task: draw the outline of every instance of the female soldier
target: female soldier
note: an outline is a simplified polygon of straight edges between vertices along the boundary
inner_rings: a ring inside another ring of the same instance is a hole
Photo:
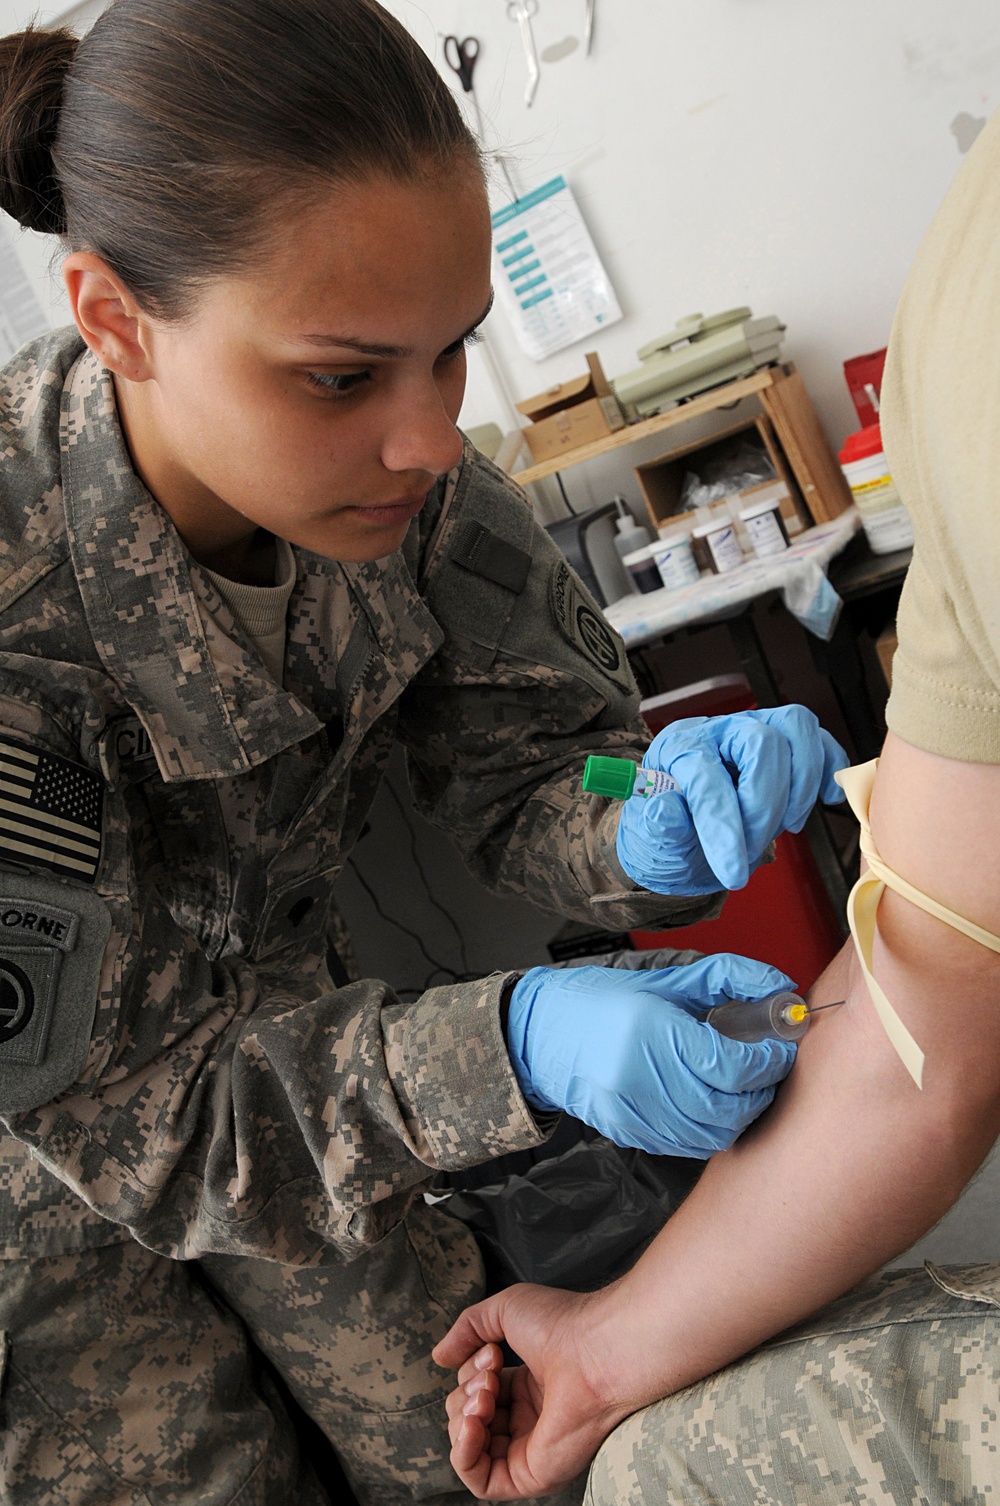
[[[416,799],[488,882],[578,918],[617,927],[685,921],[711,911],[720,882],[742,883],[776,830],[801,823],[841,757],[808,714],[795,709],[691,728],[657,745],[690,797],[627,819],[578,791],[583,757],[592,750],[642,757],[644,742],[625,656],[515,489],[458,435],[467,344],[489,307],[489,220],[480,161],[449,92],[404,30],[370,0],[116,0],[85,39],[33,30],[5,40],[0,55],[0,197],[21,224],[62,235],[74,325],[24,349],[3,372],[0,516],[0,1114],[7,1133],[0,1190],[6,1368],[3,1499],[65,1503],[319,1501],[322,1490],[298,1465],[287,1419],[253,1356],[263,1349],[339,1450],[364,1501],[441,1500],[461,1491],[447,1463],[443,1377],[427,1353],[462,1306],[482,1294],[478,1252],[463,1230],[413,1198],[434,1172],[540,1143],[556,1110],[571,1107],[623,1141],[703,1156],[729,1142],[767,1103],[792,1051],[722,1042],[694,1013],[720,997],[762,995],[783,981],[773,970],[732,958],[647,976],[537,970],[433,989],[408,1007],[375,980],[333,989],[325,958],[331,886],[360,830],[395,739],[405,743]]]

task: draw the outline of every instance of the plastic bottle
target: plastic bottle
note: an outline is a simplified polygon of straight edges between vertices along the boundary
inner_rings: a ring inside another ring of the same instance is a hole
[[[616,520],[617,533],[614,539],[615,548],[623,561],[626,555],[631,554],[651,544],[652,540],[649,530],[636,522],[625,502],[624,496],[616,495],[613,499],[619,514]]]

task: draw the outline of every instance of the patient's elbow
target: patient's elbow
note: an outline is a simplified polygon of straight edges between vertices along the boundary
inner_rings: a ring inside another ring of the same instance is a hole
[[[917,1087],[896,1057],[895,1086],[892,1096],[899,1133],[910,1135],[915,1148],[922,1147],[935,1174],[950,1179],[956,1197],[988,1154],[1000,1134],[1000,1054],[991,1038],[988,1044],[979,1040],[954,1002],[944,1007],[943,1000],[932,1017],[914,1023],[913,1032],[925,1053],[921,1087]],[[881,1053],[886,1075],[892,1066]],[[1000,1002],[996,1021],[1000,1027]]]
[[[925,1059],[922,1095],[943,1139],[958,1149],[970,1141],[983,1141],[989,1148],[1000,1134],[1000,1060],[993,1051],[983,1052],[971,1058],[967,1052],[938,1046]]]

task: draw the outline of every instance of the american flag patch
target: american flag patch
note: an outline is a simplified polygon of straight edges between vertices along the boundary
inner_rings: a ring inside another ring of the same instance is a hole
[[[92,882],[96,876],[101,852],[103,785],[100,776],[81,765],[0,736],[0,858],[31,867],[42,866],[63,877]]]

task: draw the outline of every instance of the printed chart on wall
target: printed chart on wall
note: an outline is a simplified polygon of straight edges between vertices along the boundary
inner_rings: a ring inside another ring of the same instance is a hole
[[[494,279],[498,300],[513,322],[522,348],[537,361],[622,318],[622,311],[569,186],[561,176],[492,214]]]
[[[0,228],[0,365],[4,362],[26,342],[46,332],[50,327],[50,323],[32,289],[6,227]]]

